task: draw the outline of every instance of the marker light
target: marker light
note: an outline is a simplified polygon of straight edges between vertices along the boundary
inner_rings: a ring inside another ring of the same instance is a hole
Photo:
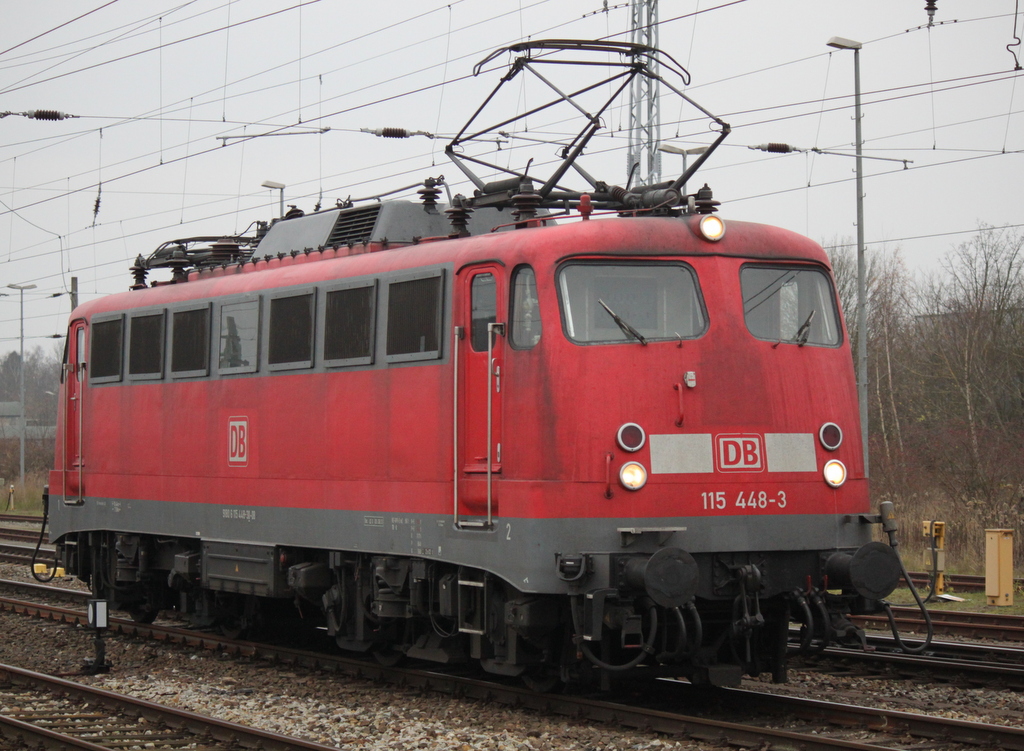
[[[639,450],[645,445],[646,436],[644,431],[637,423],[624,423],[618,430],[616,437],[617,443],[624,451],[635,452]]]
[[[830,486],[834,488],[838,488],[844,484],[847,478],[847,471],[845,466],[841,461],[835,460],[829,460],[824,467],[823,474],[825,482]]]
[[[642,465],[636,462],[628,462],[621,467],[619,474],[620,483],[627,489],[633,491],[638,490],[644,486],[647,480],[647,471]]]
[[[714,242],[719,241],[724,236],[725,230],[725,225],[721,218],[712,214],[708,214],[701,219],[699,225],[702,236],[707,240]]]
[[[834,423],[829,422],[822,425],[819,431],[819,439],[823,447],[829,451],[834,451],[841,445],[843,438],[842,430]]]

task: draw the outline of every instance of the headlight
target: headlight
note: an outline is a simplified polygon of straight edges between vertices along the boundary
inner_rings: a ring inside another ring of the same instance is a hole
[[[824,466],[823,476],[826,483],[833,488],[837,488],[843,485],[847,478],[847,471],[845,466],[841,461],[835,460],[829,460]]]
[[[716,242],[724,236],[725,230],[725,226],[722,219],[712,214],[708,214],[701,219],[699,224],[700,232],[705,239],[714,242]]]
[[[647,471],[642,465],[636,462],[628,462],[621,467],[619,474],[620,483],[627,489],[633,491],[638,490],[645,485],[647,478]]]

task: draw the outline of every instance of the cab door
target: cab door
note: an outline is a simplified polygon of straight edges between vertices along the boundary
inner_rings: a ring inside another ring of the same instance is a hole
[[[67,354],[64,366],[64,393],[62,435],[63,498],[66,504],[79,504],[83,502],[83,475],[84,471],[83,446],[84,397],[87,382],[86,365],[86,339],[87,325],[83,319],[72,322],[69,332]]]
[[[458,382],[458,432],[457,461],[456,522],[463,526],[491,526],[498,511],[499,491],[502,468],[502,430],[505,335],[504,313],[507,309],[504,269],[494,263],[463,270],[459,276],[461,306],[457,316]]]

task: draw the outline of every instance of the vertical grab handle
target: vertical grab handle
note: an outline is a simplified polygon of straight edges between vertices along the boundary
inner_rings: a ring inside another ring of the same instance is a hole
[[[683,385],[679,383],[674,384],[674,388],[678,393],[678,418],[675,423],[678,428],[683,426],[684,413],[683,396]]]
[[[610,500],[613,496],[612,487],[612,463],[615,456],[611,453],[607,453],[605,458],[606,470],[606,485],[605,498]]]

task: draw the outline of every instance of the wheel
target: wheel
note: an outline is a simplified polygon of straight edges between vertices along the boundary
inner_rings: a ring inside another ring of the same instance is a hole
[[[525,686],[536,693],[550,693],[554,691],[562,685],[562,682],[558,670],[551,667],[536,667],[529,668],[520,676]]]
[[[130,616],[133,622],[141,624],[150,624],[154,622],[160,611],[147,604],[146,605],[134,606],[128,610]]]
[[[248,627],[242,618],[233,618],[220,621],[217,624],[217,630],[228,639],[232,640],[236,640],[245,635],[248,631]]]
[[[393,667],[399,664],[405,658],[405,654],[389,647],[382,647],[377,649],[373,649],[371,653],[376,661],[381,665],[385,667]]]

